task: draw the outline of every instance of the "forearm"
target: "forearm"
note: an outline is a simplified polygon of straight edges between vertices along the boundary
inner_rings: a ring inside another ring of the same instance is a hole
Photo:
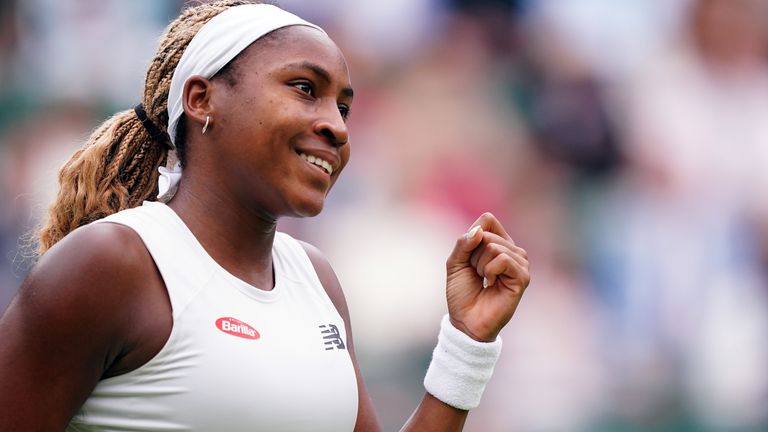
[[[445,432],[462,431],[469,411],[457,409],[437,399],[429,393],[426,393],[420,404],[408,420],[401,430],[401,432]]]
[[[485,213],[476,221],[468,232],[457,239],[454,249],[446,262],[447,274],[446,294],[449,312],[441,322],[437,345],[434,349],[431,362],[424,379],[426,394],[417,408],[402,428],[400,432],[443,432],[462,431],[469,411],[478,406],[501,352],[502,343],[499,333],[512,316],[530,279],[528,272],[527,252],[514,243],[493,214]],[[358,429],[368,432],[376,428]],[[371,407],[363,405],[364,413]]]

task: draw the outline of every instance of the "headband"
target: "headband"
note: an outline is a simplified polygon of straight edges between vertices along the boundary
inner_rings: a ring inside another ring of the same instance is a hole
[[[184,52],[173,74],[168,97],[168,111],[169,117],[167,130],[174,147],[178,122],[183,112],[182,96],[186,81],[192,76],[197,75],[210,79],[241,52],[255,41],[273,31],[287,26],[300,25],[312,27],[324,32],[321,28],[275,6],[266,4],[248,4],[229,8],[211,19],[197,32]]]
[[[169,91],[167,111],[169,116],[167,130],[172,148],[175,148],[176,132],[179,120],[184,111],[182,100],[185,83],[192,76],[212,77],[252,43],[271,32],[280,28],[297,25],[313,27],[326,34],[323,29],[275,6],[266,4],[247,4],[232,7],[220,13],[204,24],[191,40],[174,71]],[[167,202],[174,194],[181,176],[181,166],[177,163],[169,168],[160,167],[159,191],[158,200]]]

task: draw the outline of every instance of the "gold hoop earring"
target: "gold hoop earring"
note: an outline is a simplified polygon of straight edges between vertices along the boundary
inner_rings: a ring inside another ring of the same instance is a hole
[[[205,134],[207,131],[209,124],[210,118],[207,114],[206,119],[204,126],[202,128],[202,134]]]

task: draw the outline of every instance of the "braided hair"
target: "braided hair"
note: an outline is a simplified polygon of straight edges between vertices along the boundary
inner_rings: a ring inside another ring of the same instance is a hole
[[[59,192],[48,210],[47,217],[39,233],[38,255],[42,254],[74,229],[122,210],[135,207],[146,200],[153,201],[158,194],[157,169],[166,163],[170,147],[170,141],[166,130],[168,121],[167,101],[173,73],[189,43],[202,26],[215,16],[231,7],[260,2],[252,0],[221,0],[188,8],[165,29],[156,53],[147,71],[142,102],[144,120],[139,118],[141,108],[119,112],[97,127],[81,148],[74,153],[59,172]],[[176,148],[177,156],[184,163],[185,120],[183,115],[177,130]],[[161,134],[150,134],[143,123],[150,122]]]

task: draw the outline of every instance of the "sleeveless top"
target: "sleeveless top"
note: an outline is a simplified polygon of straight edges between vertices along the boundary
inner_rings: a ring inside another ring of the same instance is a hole
[[[68,426],[67,431],[292,431],[352,431],[356,421],[358,402],[357,383],[347,344],[344,322],[326,293],[303,247],[287,234],[276,232],[272,253],[275,285],[272,291],[259,290],[230,274],[212,259],[174,211],[163,203],[145,202],[143,206],[123,211],[98,221],[123,224],[135,230],[143,241],[161,274],[169,295],[172,308],[173,326],[169,339],[159,353],[146,364],[126,374],[101,380]]]

